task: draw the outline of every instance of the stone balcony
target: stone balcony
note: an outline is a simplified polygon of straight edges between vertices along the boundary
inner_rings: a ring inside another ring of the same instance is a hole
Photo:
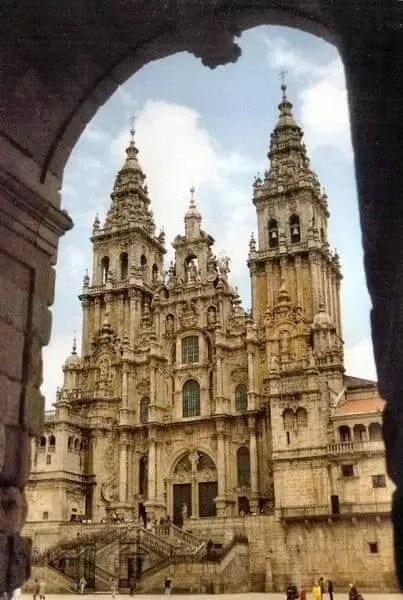
[[[306,521],[316,521],[351,520],[361,518],[369,518],[373,517],[380,518],[390,517],[391,509],[391,502],[380,502],[376,503],[341,503],[339,508],[340,510],[338,514],[332,513],[330,505],[314,506],[297,506],[283,507],[279,509],[280,515],[280,519],[285,522]]]
[[[336,442],[328,445],[327,449],[328,455],[337,456],[344,455],[348,455],[360,453],[384,453],[384,442],[381,440],[366,440],[364,441],[358,441]]]

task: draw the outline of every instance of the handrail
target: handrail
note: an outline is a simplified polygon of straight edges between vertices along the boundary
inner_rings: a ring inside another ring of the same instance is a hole
[[[375,502],[373,503],[341,503],[339,507],[339,513],[333,513],[329,505],[315,506],[308,505],[298,506],[281,507],[280,510],[281,518],[292,518],[305,517],[320,516],[336,518],[343,515],[366,514],[387,514],[391,512],[391,502]]]

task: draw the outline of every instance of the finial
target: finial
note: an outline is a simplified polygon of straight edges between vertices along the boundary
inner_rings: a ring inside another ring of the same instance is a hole
[[[134,125],[135,119],[134,115],[132,115],[129,120],[130,124],[130,130],[131,142],[134,142],[134,138],[135,132]]]
[[[192,185],[190,189],[190,203],[192,206],[195,205],[195,198],[194,200],[195,188],[193,184]]]
[[[76,332],[74,332],[73,342],[72,351],[72,355],[76,355],[77,354],[76,349],[77,351],[76,342]]]
[[[282,98],[284,102],[286,99],[286,94],[287,86],[285,82],[285,76],[287,75],[287,71],[284,69],[282,69],[279,74],[281,82]]]

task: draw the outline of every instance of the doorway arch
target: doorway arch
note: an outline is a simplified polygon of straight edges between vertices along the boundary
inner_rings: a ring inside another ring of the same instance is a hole
[[[172,484],[172,510],[173,520],[176,525],[182,526],[185,518],[190,517],[211,517],[216,516],[216,506],[214,501],[218,493],[218,478],[217,469],[214,461],[207,453],[197,450],[183,453],[175,463],[172,472],[171,482]]]

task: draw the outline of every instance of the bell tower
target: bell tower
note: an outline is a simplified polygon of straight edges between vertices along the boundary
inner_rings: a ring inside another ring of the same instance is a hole
[[[331,254],[327,236],[327,227],[329,215],[327,198],[319,183],[317,176],[311,169],[301,129],[294,119],[291,102],[287,98],[286,85],[282,84],[282,100],[279,106],[280,115],[271,137],[268,155],[270,167],[264,174],[264,179],[257,175],[253,187],[253,202],[256,207],[258,224],[258,243],[252,238],[250,243],[249,266],[251,271],[253,312],[258,323],[265,319],[266,312],[274,309],[281,285],[285,286],[294,305],[300,309],[308,320],[312,321],[322,304],[336,327],[337,335],[341,338],[341,325],[339,295],[341,276],[337,253]]]
[[[163,259],[165,252],[165,236],[163,232],[156,236],[154,232],[156,228],[150,204],[145,175],[138,161],[138,151],[134,139],[134,129],[131,129],[131,139],[126,151],[126,159],[116,177],[111,197],[112,201],[103,228],[97,215],[94,222],[91,241],[93,245],[93,265],[91,282],[88,274],[84,277],[83,290],[80,297],[83,308],[82,356],[89,354],[91,343],[102,329],[105,319],[114,333],[121,341],[125,336],[130,347],[134,346],[135,335],[143,317],[149,315],[152,301],[153,288],[163,278]]]

